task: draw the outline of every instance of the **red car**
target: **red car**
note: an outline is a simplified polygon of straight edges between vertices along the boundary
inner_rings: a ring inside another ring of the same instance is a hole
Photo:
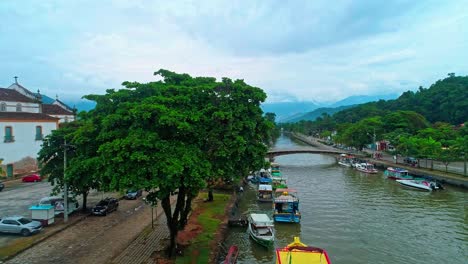
[[[23,182],[38,182],[42,180],[40,176],[41,175],[35,174],[30,174],[32,175],[24,176],[22,179]]]

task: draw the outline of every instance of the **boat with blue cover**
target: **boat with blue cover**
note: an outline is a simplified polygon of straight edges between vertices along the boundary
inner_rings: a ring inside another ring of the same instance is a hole
[[[301,214],[299,210],[299,199],[297,195],[297,191],[290,189],[277,189],[275,197],[273,201],[274,202],[273,207],[274,211],[273,216],[274,221],[277,222],[295,223],[299,223],[301,218]]]

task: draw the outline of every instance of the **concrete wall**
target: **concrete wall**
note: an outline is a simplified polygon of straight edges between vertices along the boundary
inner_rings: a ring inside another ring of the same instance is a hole
[[[4,159],[2,163],[4,165],[17,162],[26,157],[36,158],[37,154],[41,147],[42,140],[36,140],[36,126],[42,126],[42,133],[44,137],[52,132],[50,131],[57,129],[58,124],[54,121],[50,122],[43,121],[29,122],[14,122],[0,121],[0,158]],[[12,128],[14,138],[14,142],[4,143],[5,131],[5,126],[11,126]]]

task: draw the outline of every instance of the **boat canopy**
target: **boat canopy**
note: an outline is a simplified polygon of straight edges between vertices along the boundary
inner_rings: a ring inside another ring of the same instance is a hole
[[[250,214],[250,217],[254,225],[258,227],[261,226],[273,226],[273,221],[265,214]]]
[[[400,173],[408,173],[409,171],[405,169],[399,168],[388,167],[387,170],[390,171]]]
[[[280,188],[276,190],[277,193],[280,192],[296,193],[297,191],[294,189],[282,188]]]
[[[275,198],[274,201],[276,203],[290,203],[297,202],[300,200],[296,197],[294,196],[287,194],[289,195],[281,195]]]
[[[259,182],[262,183],[270,183],[273,181],[271,180],[273,179],[269,178],[260,177]]]
[[[258,190],[261,191],[269,191],[271,192],[272,191],[272,187],[271,185],[267,185],[261,184],[258,186]]]

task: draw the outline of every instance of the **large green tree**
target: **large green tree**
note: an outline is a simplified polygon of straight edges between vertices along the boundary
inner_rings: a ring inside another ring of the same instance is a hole
[[[99,146],[98,152],[102,166],[98,167],[102,176],[102,183],[110,189],[143,188],[150,192],[147,198],[154,201],[159,200],[165,213],[170,234],[169,254],[174,254],[176,234],[185,226],[191,207],[192,200],[206,184],[214,179],[235,179],[263,166],[267,148],[265,144],[268,140],[269,130],[273,126],[264,117],[260,107],[266,96],[262,90],[248,85],[242,80],[231,81],[225,77],[220,83],[213,78],[198,77],[194,78],[186,74],[179,74],[165,70],[160,70],[154,74],[162,77],[162,81],[146,83],[124,82],[125,89],[115,91],[109,89],[105,95],[91,95],[86,97],[97,102],[96,108],[90,112],[90,120],[98,131],[96,138]],[[174,208],[171,203],[171,194],[177,194]]]

